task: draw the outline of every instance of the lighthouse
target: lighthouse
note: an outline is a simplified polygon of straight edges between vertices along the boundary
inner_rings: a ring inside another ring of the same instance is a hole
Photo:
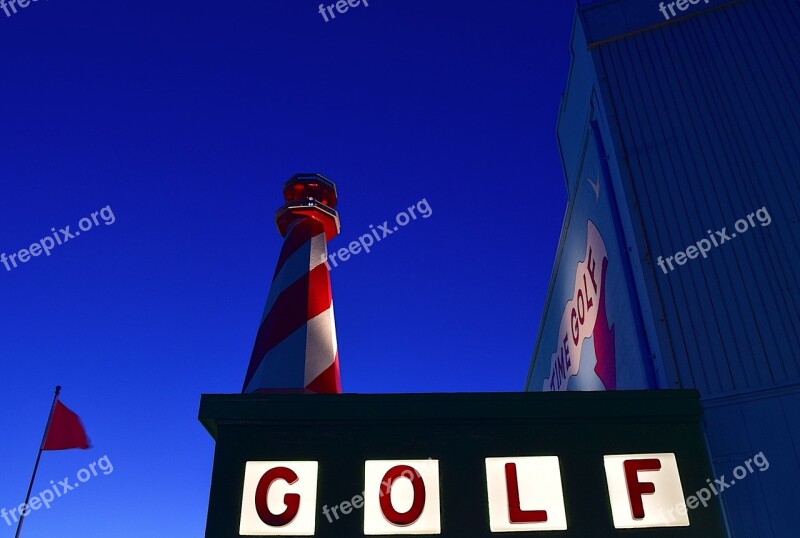
[[[275,221],[284,241],[273,277],[244,382],[243,393],[274,392],[340,393],[341,389],[336,336],[329,269],[325,262],[327,258],[327,242],[339,234],[340,226],[336,209],[337,195],[335,183],[319,174],[296,174],[285,183],[283,191],[285,203],[276,213]]]

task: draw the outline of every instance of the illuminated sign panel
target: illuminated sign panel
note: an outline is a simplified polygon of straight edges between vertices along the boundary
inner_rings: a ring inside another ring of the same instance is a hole
[[[318,462],[257,462],[251,461],[246,463],[242,499],[242,505],[239,532],[240,536],[313,536],[315,531]]]
[[[396,535],[441,534],[439,478],[438,460],[395,460],[393,461],[366,461],[365,468],[364,510],[364,535]]]
[[[690,525],[683,494],[679,472],[675,454],[660,454],[626,455],[606,455],[604,460],[614,524],[616,528],[624,529],[629,528],[677,527]]]
[[[206,538],[232,538],[242,536],[313,536],[323,538],[382,536],[441,536],[445,538],[483,538],[510,534],[577,537],[594,536],[647,538],[669,526],[670,536],[692,538],[724,535],[716,499],[687,513],[683,499],[713,478],[701,432],[699,399],[696,391],[669,391],[366,395],[262,394],[203,396],[201,419],[217,441],[206,531]]]
[[[521,532],[555,530],[567,530],[567,523],[558,456],[546,456],[544,457],[498,458],[486,458],[486,471],[490,528],[492,532]]]

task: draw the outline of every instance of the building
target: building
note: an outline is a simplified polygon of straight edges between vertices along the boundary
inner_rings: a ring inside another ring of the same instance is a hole
[[[506,533],[555,532],[560,536],[621,536],[647,538],[669,527],[674,537],[701,538],[724,535],[719,506],[705,479],[712,473],[700,425],[699,393],[693,390],[571,393],[388,394],[341,394],[329,274],[324,264],[327,240],[339,232],[335,185],[319,174],[301,174],[284,185],[284,205],[275,216],[284,241],[241,394],[201,396],[200,419],[216,443],[206,533],[207,538],[246,536],[300,536],[339,537],[416,535],[477,538]]]
[[[569,199],[554,267],[526,386],[529,391],[656,389],[695,388],[701,393],[705,436],[715,472],[726,484],[720,493],[730,537],[784,537],[797,535],[793,522],[800,499],[796,485],[800,479],[800,323],[797,295],[800,285],[798,221],[800,202],[800,44],[796,30],[800,6],[795,0],[682,0],[660,3],[649,0],[598,0],[578,5],[571,43],[572,63],[556,129]],[[769,461],[769,468],[733,478],[732,471],[758,453]]]

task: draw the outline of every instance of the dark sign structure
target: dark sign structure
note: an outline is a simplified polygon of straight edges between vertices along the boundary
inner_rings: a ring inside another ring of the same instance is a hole
[[[199,418],[216,442],[206,537],[271,536],[345,537],[406,535],[475,538],[501,535],[599,537],[723,537],[724,533],[700,424],[700,403],[695,390],[610,392],[429,394],[277,394],[203,395]]]

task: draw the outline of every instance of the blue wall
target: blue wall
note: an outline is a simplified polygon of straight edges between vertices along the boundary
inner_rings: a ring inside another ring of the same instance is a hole
[[[616,322],[630,357],[616,369],[618,378],[639,387],[698,388],[704,400],[706,433],[717,476],[726,475],[752,455],[763,451],[771,466],[722,493],[732,536],[793,536],[793,510],[800,506],[800,495],[792,484],[800,480],[800,359],[795,351],[800,343],[798,296],[800,245],[797,235],[800,203],[800,45],[796,34],[800,5],[792,0],[702,1],[667,21],[657,3],[643,0],[607,0],[579,6],[572,42],[573,62],[557,130],[570,201],[546,308],[526,388],[541,391],[541,379],[553,352],[553,321],[564,310],[564,282],[575,278],[574,258],[584,256],[575,226],[592,217],[585,204],[586,177],[597,166],[596,149],[586,142],[593,134],[604,150],[610,204],[601,211],[618,229],[616,251],[627,282],[614,285],[613,313],[627,303],[630,323]],[[595,389],[581,381],[581,370],[568,389]]]

